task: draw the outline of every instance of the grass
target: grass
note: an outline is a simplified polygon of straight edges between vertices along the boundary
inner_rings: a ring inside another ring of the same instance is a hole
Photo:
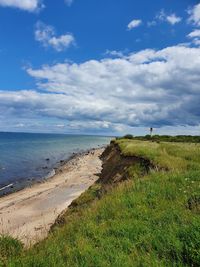
[[[169,170],[184,171],[182,170],[199,169],[200,167],[200,145],[192,143],[170,143],[164,142],[160,143],[152,142],[147,142],[135,140],[130,140],[122,139],[116,141],[122,151],[124,155],[129,156],[134,155],[148,159],[155,165],[159,167],[168,169]]]
[[[0,256],[1,266],[38,267],[55,266],[90,267],[106,267],[111,266],[115,267],[150,266],[195,266],[200,266],[200,145],[176,143],[156,143],[122,139],[116,141],[123,155],[134,155],[148,159],[157,167],[157,171],[151,170],[146,176],[140,177],[139,165],[130,167],[129,171],[130,179],[116,186],[98,200],[100,185],[96,185],[86,192],[73,204],[73,208],[64,215],[64,222],[61,227],[57,226],[47,239],[27,251],[22,249],[18,241],[7,238],[0,239]]]
[[[0,238],[0,263],[1,265],[5,265],[7,261],[8,258],[19,255],[21,252],[23,248],[22,244],[17,240],[10,237],[3,236],[1,237]]]
[[[165,135],[157,135],[149,136],[151,135],[141,136],[134,136],[130,134],[127,135],[121,138],[117,138],[120,139],[129,139],[136,140],[147,141],[164,142],[170,142],[193,143],[200,143],[200,136],[182,135],[173,136]]]

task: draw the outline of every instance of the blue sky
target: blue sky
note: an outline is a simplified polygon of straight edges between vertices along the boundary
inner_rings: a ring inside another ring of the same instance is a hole
[[[199,124],[200,83],[200,1],[184,0],[157,0],[153,1],[145,0],[138,1],[130,0],[95,0],[60,0],[56,1],[44,0],[0,0],[0,69],[1,73],[0,92],[0,131],[57,132],[66,133],[111,134],[120,134],[128,133],[145,134],[150,126],[156,127],[156,133],[187,134],[199,134],[200,130]]]

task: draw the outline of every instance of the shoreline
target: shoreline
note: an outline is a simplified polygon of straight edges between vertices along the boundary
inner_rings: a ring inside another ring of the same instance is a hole
[[[17,193],[18,192],[27,188],[30,188],[35,185],[43,183],[52,178],[57,174],[62,166],[66,164],[70,161],[77,157],[78,157],[97,149],[105,149],[107,145],[105,145],[94,148],[92,148],[71,153],[66,159],[63,159],[56,162],[49,170],[48,174],[47,174],[40,178],[34,177],[29,177],[14,181],[11,181],[7,184],[3,185],[0,189],[0,199],[11,194]],[[47,168],[44,166],[40,168]],[[50,159],[46,159],[47,162]]]
[[[60,166],[55,169],[55,175],[52,176],[23,189],[0,198],[0,234],[5,235],[9,235],[20,240],[28,247],[36,243],[45,238],[48,234],[49,230],[54,223],[56,219],[71,203],[75,199],[91,186],[98,178],[98,173],[100,173],[102,168],[102,163],[99,157],[105,149],[105,147],[92,149],[79,153],[75,153],[67,160],[60,162]]]

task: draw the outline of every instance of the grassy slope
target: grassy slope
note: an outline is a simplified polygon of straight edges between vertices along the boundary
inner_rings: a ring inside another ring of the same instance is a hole
[[[0,240],[0,253],[2,262],[7,266],[59,266],[73,266],[98,267],[111,266],[115,267],[138,266],[199,266],[200,258],[200,212],[199,208],[200,202],[200,145],[191,144],[155,143],[121,139],[117,141],[123,155],[135,155],[149,159],[158,167],[158,171],[152,170],[146,177],[136,179],[135,168],[129,168],[130,177],[134,178],[124,182],[114,188],[99,200],[94,199],[99,189],[97,185],[83,195],[78,201],[82,208],[77,208],[76,212],[67,212],[67,222],[61,227],[56,228],[54,232],[49,235],[48,239],[29,250],[19,252],[20,246],[11,243],[12,250],[8,253],[4,242]]]

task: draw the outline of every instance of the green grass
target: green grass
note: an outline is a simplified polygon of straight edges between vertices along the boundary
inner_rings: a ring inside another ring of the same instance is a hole
[[[165,135],[157,135],[149,136],[151,135],[141,136],[134,136],[130,134],[127,135],[123,137],[117,138],[120,139],[128,139],[137,140],[146,141],[163,142],[182,142],[189,143],[200,143],[200,136],[182,135],[173,136]]]
[[[191,144],[159,143],[146,142],[123,139],[116,141],[124,155],[134,155],[148,159],[157,167],[157,171],[151,170],[146,176],[141,177],[138,165],[129,168],[130,179],[114,187],[98,200],[98,193],[101,185],[96,185],[80,197],[74,204],[74,208],[67,212],[62,227],[56,227],[46,240],[41,242],[36,246],[26,251],[22,249],[17,241],[0,242],[0,259],[2,266],[37,267],[55,266],[90,267],[108,267],[161,266],[200,266],[200,145]],[[6,242],[12,249],[7,248]]]
[[[12,257],[15,256],[19,255],[22,251],[23,247],[21,243],[17,240],[10,237],[9,237],[4,236],[0,237],[0,266],[5,265],[7,261],[7,259]]]
[[[152,142],[147,142],[136,140],[131,140],[121,139],[116,141],[122,151],[124,155],[129,156],[134,155],[148,159],[155,165],[159,167],[168,169],[169,170],[173,170],[180,171],[192,169],[200,169],[200,145],[192,143],[170,143],[164,142],[160,143]]]

